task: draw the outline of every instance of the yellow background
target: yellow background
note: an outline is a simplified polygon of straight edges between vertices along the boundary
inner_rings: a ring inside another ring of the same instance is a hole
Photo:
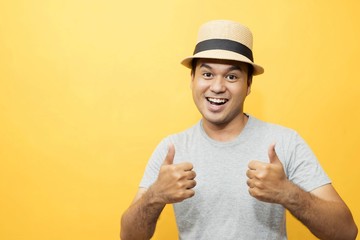
[[[238,1],[209,1],[178,0],[132,1],[106,0],[102,1],[76,0],[0,0],[0,239],[54,240],[61,239],[119,239],[119,218],[134,196],[148,158],[159,141],[169,134],[180,131],[197,122],[199,115],[192,101],[189,85],[189,71],[178,63],[182,58],[192,53],[199,24],[212,19],[229,19],[239,21],[250,27],[254,34],[254,60],[265,67],[265,74],[254,78],[252,93],[247,100],[246,112],[264,120],[296,129],[309,143],[338,191],[351,209],[356,222],[360,223],[359,162],[360,120],[359,107],[360,1],[309,0],[297,1]],[[177,235],[172,209],[167,207],[159,221],[155,239],[176,239]],[[288,231],[290,239],[315,239],[301,224],[289,216]]]

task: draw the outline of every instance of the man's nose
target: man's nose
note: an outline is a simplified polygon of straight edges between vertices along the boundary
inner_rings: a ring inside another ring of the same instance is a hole
[[[225,92],[226,88],[225,85],[225,81],[222,77],[218,76],[216,77],[212,80],[210,87],[210,90],[215,93],[220,93]]]

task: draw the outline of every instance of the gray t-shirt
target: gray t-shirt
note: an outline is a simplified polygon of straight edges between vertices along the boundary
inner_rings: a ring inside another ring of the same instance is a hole
[[[277,125],[266,123],[249,115],[249,120],[240,135],[234,140],[227,142],[218,142],[208,137],[202,126],[202,121],[186,131],[167,137],[158,145],[150,159],[139,187],[148,188],[157,179],[158,173],[167,153],[169,143],[172,142],[175,146],[175,153],[174,164],[182,162],[191,162],[197,175],[196,179],[195,196],[173,205],[180,238],[185,240],[216,239],[287,239],[285,220],[285,210],[281,205],[262,202],[249,195],[248,190],[246,173],[249,161],[254,160],[269,162],[268,151],[270,144],[276,143],[276,152],[283,165],[288,179],[306,191],[311,191],[330,182],[330,180],[324,172],[312,151],[300,136],[293,130]]]

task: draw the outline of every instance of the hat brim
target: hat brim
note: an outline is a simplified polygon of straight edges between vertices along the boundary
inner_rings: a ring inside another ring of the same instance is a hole
[[[251,60],[244,56],[240,54],[231,51],[221,50],[206,50],[208,51],[204,51],[197,53],[194,55],[186,58],[181,61],[181,64],[189,68],[192,68],[192,60],[196,58],[197,59],[201,58],[204,59],[213,59],[232,60],[242,62],[244,62],[252,65],[254,69],[253,75],[259,75],[263,73],[264,73],[264,68],[258,65],[253,63]]]

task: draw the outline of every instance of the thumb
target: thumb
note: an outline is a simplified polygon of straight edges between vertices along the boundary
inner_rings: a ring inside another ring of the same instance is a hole
[[[275,164],[282,164],[277,155],[275,149],[275,143],[274,143],[270,145],[268,150],[268,154],[270,163]]]
[[[163,165],[169,165],[173,164],[173,162],[175,154],[175,148],[173,144],[171,142],[168,147],[168,152],[163,163]]]

